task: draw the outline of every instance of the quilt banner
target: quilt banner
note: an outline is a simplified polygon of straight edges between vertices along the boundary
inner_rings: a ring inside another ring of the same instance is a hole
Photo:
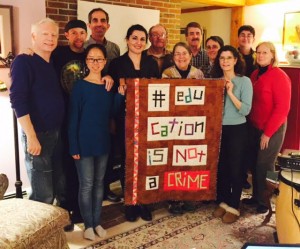
[[[168,79],[126,79],[127,90],[126,97],[126,151],[125,204],[148,204],[168,200],[214,200],[216,196],[216,178],[221,136],[224,90],[224,80]]]

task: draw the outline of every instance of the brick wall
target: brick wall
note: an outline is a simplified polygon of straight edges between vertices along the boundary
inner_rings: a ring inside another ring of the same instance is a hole
[[[147,0],[88,0],[86,1],[126,6],[159,10],[160,10],[160,21],[168,30],[169,37],[168,42],[168,49],[172,49],[174,44],[180,40],[180,24],[181,4],[181,0],[157,0],[153,1]],[[69,20],[76,19],[77,15],[77,0],[46,0],[46,11],[47,17],[51,18],[59,23],[60,31],[60,35],[59,39],[61,44],[66,44],[65,38],[63,34],[63,30],[65,25]]]

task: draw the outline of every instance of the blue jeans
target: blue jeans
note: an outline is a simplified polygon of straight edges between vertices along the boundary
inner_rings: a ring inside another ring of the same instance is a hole
[[[51,204],[52,204],[55,197],[59,203],[65,198],[64,194],[65,190],[65,181],[64,174],[62,166],[62,155],[60,134],[59,130],[52,130],[54,131],[38,132],[37,137],[41,145],[41,154],[37,156],[33,156],[33,155],[27,152],[27,138],[26,134],[22,131],[22,141],[23,147],[25,154],[25,164],[27,171],[28,177],[30,181],[32,191],[28,199]]]
[[[84,221],[85,229],[93,227],[94,228],[100,224],[100,218],[102,206],[104,187],[104,177],[108,158],[108,154],[104,154],[106,155],[91,157],[83,157],[75,162],[78,174],[79,182],[79,194],[78,196],[80,212]]]

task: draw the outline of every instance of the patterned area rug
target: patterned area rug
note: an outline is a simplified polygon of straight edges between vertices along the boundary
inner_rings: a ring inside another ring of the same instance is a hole
[[[85,248],[90,249],[102,248],[105,249],[130,249],[134,248],[143,249],[149,248],[170,249],[210,249],[214,248],[223,249],[237,249],[242,247],[245,242],[270,244],[274,243],[275,221],[275,215],[273,215],[270,221],[267,225],[262,225],[265,216],[256,214],[254,209],[242,207],[240,220],[230,225],[223,224],[221,219],[212,217],[212,213],[216,204],[199,204],[197,211],[179,216],[168,215],[154,221],[104,240]]]

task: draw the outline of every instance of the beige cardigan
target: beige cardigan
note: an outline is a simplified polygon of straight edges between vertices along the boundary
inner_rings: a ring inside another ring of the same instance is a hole
[[[175,78],[179,79],[182,78],[179,72],[178,71],[175,66],[172,66],[164,70],[162,74],[162,78]],[[187,79],[203,79],[204,77],[204,76],[203,72],[199,69],[198,69],[194,67],[192,65],[189,73],[187,77]]]

